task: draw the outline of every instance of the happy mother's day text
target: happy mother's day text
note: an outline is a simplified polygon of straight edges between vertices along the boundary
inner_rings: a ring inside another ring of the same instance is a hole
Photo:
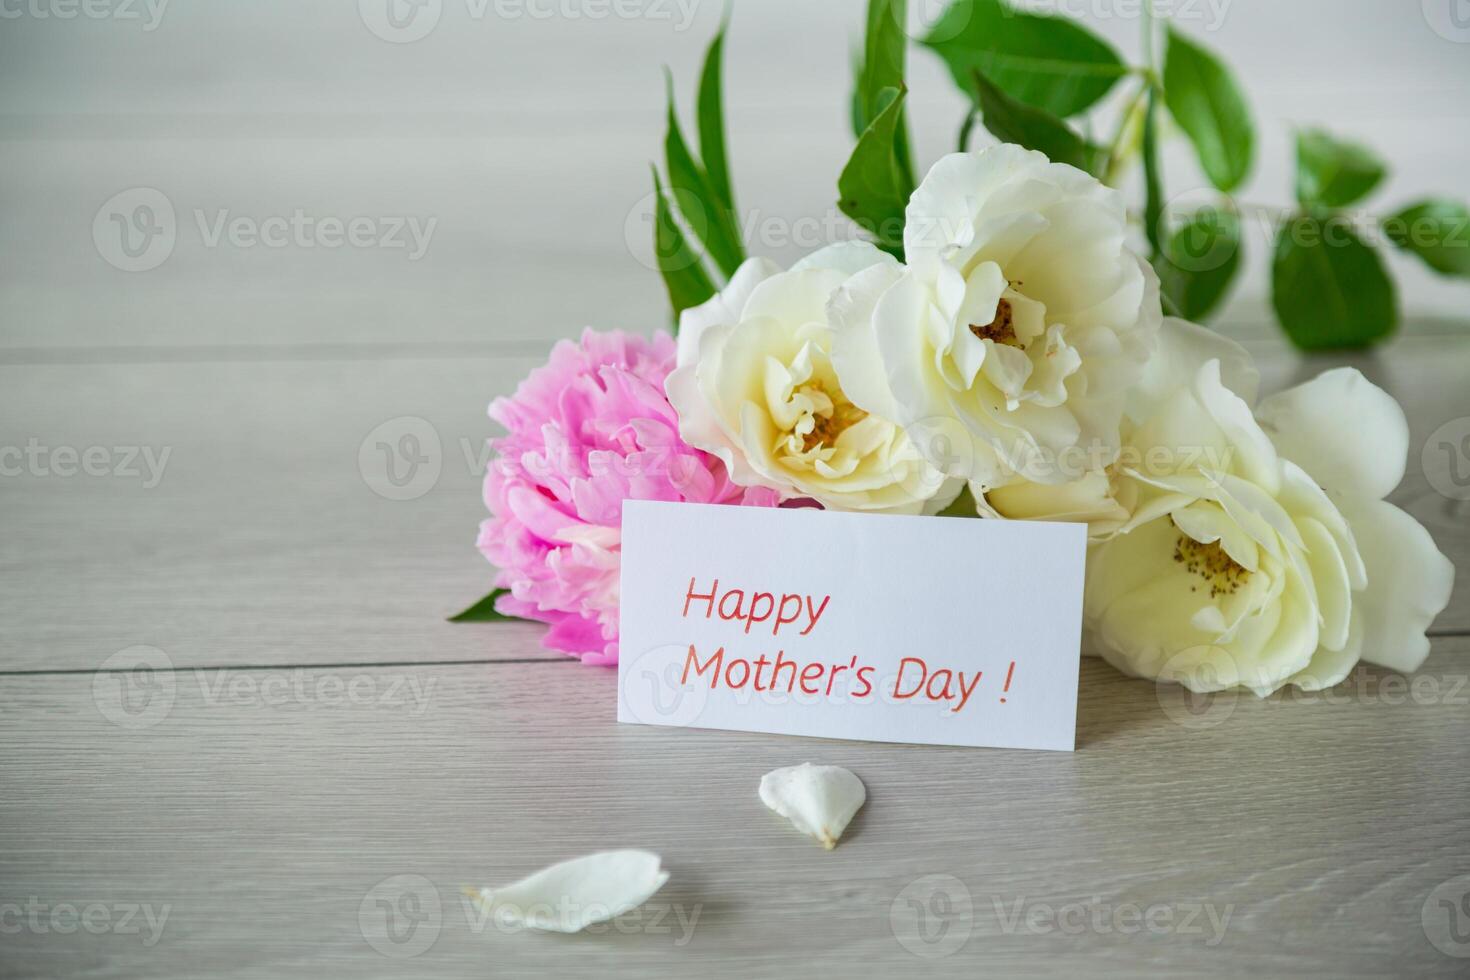
[[[876,694],[895,701],[914,700],[943,704],[956,714],[967,707],[980,685],[985,672],[933,667],[922,656],[902,656],[892,678],[879,678],[877,667],[852,656],[847,663],[804,661],[778,649],[772,657],[763,651],[753,659],[728,654],[725,645],[701,655],[695,644],[690,643],[679,683],[687,687],[706,681],[712,690],[798,693],[829,699],[872,700]],[[740,625],[745,636],[769,629],[772,637],[806,637],[814,632],[828,610],[832,597],[731,588],[722,591],[716,578],[704,589],[693,576],[684,599],[682,618],[717,619]],[[998,702],[1004,704],[1015,677],[1015,660],[1008,664]]]

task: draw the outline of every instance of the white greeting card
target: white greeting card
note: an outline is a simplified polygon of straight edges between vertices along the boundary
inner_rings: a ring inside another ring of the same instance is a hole
[[[1074,748],[1086,531],[1084,525],[875,515],[627,500],[623,509],[618,719],[623,722],[892,742],[1065,750]]]

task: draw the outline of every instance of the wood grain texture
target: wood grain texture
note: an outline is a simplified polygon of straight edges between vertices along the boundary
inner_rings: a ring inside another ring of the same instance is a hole
[[[443,4],[438,29],[418,43],[390,44],[369,33],[352,2],[309,9],[289,0],[167,8],[157,31],[126,23],[17,16],[6,20],[7,57],[0,61],[0,168],[7,176],[0,236],[0,348],[348,343],[556,338],[588,322],[644,329],[664,321],[666,301],[650,262],[648,159],[659,154],[665,117],[659,65],[671,65],[687,120],[702,52],[720,20],[723,3],[636,0],[631,17],[555,16],[581,5],[527,0]],[[1244,81],[1259,131],[1255,169],[1237,201],[1285,207],[1291,204],[1294,130],[1317,123],[1370,145],[1391,163],[1391,175],[1368,206],[1385,214],[1428,194],[1454,194],[1470,164],[1463,93],[1470,81],[1464,46],[1434,32],[1420,4],[1391,0],[1359,3],[1349,18],[1333,0],[1239,1],[1171,7],[1181,30],[1222,52]],[[744,0],[732,22],[726,57],[732,166],[753,252],[789,261],[851,227],[835,209],[835,179],[854,142],[846,122],[852,39],[861,28],[861,5],[849,0]],[[405,248],[236,247],[211,235],[222,214],[256,223],[300,211],[314,220],[413,216],[438,222],[423,254],[410,262]],[[175,211],[175,249],[157,269],[128,274],[104,262],[91,234],[99,211],[112,196],[137,186],[162,192]],[[921,170],[951,150],[966,103],[938,57],[916,45],[907,68],[916,153]],[[1391,249],[1387,253],[1410,313],[1462,317],[1465,289]],[[1247,220],[1246,275],[1226,322],[1267,322],[1272,220]],[[1135,6],[1074,2],[1054,5],[1083,18],[1136,64],[1141,54]],[[1188,142],[1179,136],[1164,146],[1169,195],[1199,201],[1206,185]],[[1104,134],[1129,91],[1121,84],[1089,128]],[[943,5],[915,3],[915,35]]]
[[[146,447],[171,453],[162,478],[21,473],[0,487],[0,977],[461,977],[1118,976],[1465,976],[1466,966],[1427,936],[1470,882],[1470,508],[1435,434],[1470,414],[1464,288],[1390,251],[1408,322],[1404,337],[1370,356],[1302,358],[1284,348],[1266,302],[1268,223],[1248,223],[1247,270],[1220,328],[1257,352],[1268,392],[1350,363],[1404,402],[1413,435],[1407,473],[1393,499],[1423,521],[1462,572],[1428,664],[1410,680],[1364,668],[1328,695],[1188,700],[1085,661],[1076,754],[926,748],[616,725],[614,675],[541,651],[534,625],[451,626],[443,618],[487,589],[491,572],[474,549],[485,407],[584,323],[646,331],[666,322],[666,298],[648,259],[647,166],[664,127],[659,62],[673,65],[683,108],[722,5],[694,4],[686,30],[656,19],[472,18],[456,3],[426,41],[398,46],[372,37],[350,4],[170,5],[161,29],[28,17],[7,19],[0,89],[0,447]],[[1316,121],[1382,150],[1394,167],[1375,210],[1463,185],[1465,48],[1433,32],[1417,4],[1371,4],[1345,18],[1332,0],[1228,5],[1220,25],[1181,25],[1230,58],[1248,84],[1261,129],[1258,165],[1242,201],[1288,203],[1293,128]],[[852,143],[843,117],[856,6],[849,0],[741,0],[727,50],[731,154],[753,251],[788,262],[844,227],[832,205],[834,176]],[[644,913],[599,936],[510,935],[467,914],[458,886],[504,883],[554,861],[612,845],[657,849],[673,876]],[[866,780],[870,800],[836,851],[827,854],[758,804],[760,774],[806,759],[848,765]],[[414,216],[437,224],[419,259],[398,248],[239,247],[205,240],[221,213],[257,222],[299,210],[315,218]],[[176,246],[155,270],[128,274],[109,264],[92,231],[109,197],[134,186],[157,188],[176,209]],[[916,49],[909,66],[918,159],[947,153],[964,105],[937,58]],[[1165,147],[1172,196],[1201,183],[1188,145]],[[1091,25],[1135,54],[1137,22],[1113,15]],[[1316,85],[1313,58],[1362,69]],[[105,928],[65,930],[84,912]]]
[[[476,527],[485,514],[479,491],[486,437],[498,429],[483,415],[490,398],[507,393],[541,357],[463,356],[452,358],[174,361],[0,365],[0,447],[146,447],[167,463],[151,489],[145,462],[134,460],[139,476],[58,476],[42,469],[0,478],[7,533],[0,540],[0,610],[6,621],[0,670],[93,669],[118,651],[140,643],[158,647],[178,666],[479,660],[501,656],[480,627],[447,625],[443,619],[489,590],[492,571],[474,549]],[[1393,498],[1423,522],[1459,568],[1470,568],[1470,505],[1435,489],[1453,487],[1450,457],[1421,451],[1441,425],[1470,415],[1470,343],[1418,338],[1369,357],[1298,359],[1273,341],[1256,344],[1268,392],[1349,363],[1402,399],[1413,429],[1407,475]],[[1434,627],[1440,632],[1470,631],[1470,575],[1460,575],[1453,601]],[[405,486],[396,489],[386,479],[389,460]]]
[[[569,662],[327,671],[298,682],[284,670],[177,671],[138,715],[149,727],[113,725],[124,692],[111,676],[0,677],[0,908],[139,904],[167,917],[159,934],[70,934],[25,927],[4,936],[5,976],[171,977],[304,975],[522,977],[791,976],[801,962],[844,976],[938,975],[1267,976],[1463,976],[1463,965],[1428,942],[1420,917],[1433,888],[1470,870],[1470,791],[1463,777],[1470,755],[1470,639],[1441,640],[1412,688],[1401,678],[1365,669],[1329,696],[1207,699],[1190,705],[1090,659],[1085,663],[1076,754],[883,745],[616,725],[614,673]],[[659,851],[673,877],[643,916],[606,935],[509,934],[466,918],[459,886],[504,883],[557,859],[616,845]],[[828,854],[759,805],[755,785],[766,770],[809,759],[849,766],[865,780],[871,798],[838,848]],[[416,891],[432,946],[410,960],[378,953],[363,930],[394,954],[416,948],[384,941],[376,898],[397,899]],[[937,882],[958,905],[927,904]],[[523,636],[505,652],[531,653]]]
[[[179,666],[483,659],[497,655],[478,627],[447,624],[444,619],[489,592],[493,571],[475,549],[476,530],[485,513],[480,492],[485,440],[496,428],[484,414],[491,397],[508,392],[536,362],[523,358],[34,365],[0,367],[0,446],[107,450],[116,465],[104,476],[56,475],[49,455],[0,480],[6,532],[0,543],[0,606],[7,623],[0,660],[2,669],[93,669],[117,651],[140,643],[159,647]],[[115,447],[145,447],[166,464],[153,487],[140,453],[127,476]],[[396,489],[387,479],[389,461],[404,485]]]

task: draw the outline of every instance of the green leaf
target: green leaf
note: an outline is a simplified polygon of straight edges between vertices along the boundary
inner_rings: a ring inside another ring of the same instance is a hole
[[[903,89],[905,82],[905,62],[908,39],[903,30],[907,16],[907,0],[869,0],[863,58],[858,77],[857,104],[857,129],[859,135],[866,130],[888,104],[885,94]],[[906,119],[901,115],[895,126],[896,156],[909,182],[913,181],[914,172]]]
[[[495,603],[498,598],[509,593],[508,589],[496,589],[468,608],[449,618],[448,622],[515,622],[524,621],[516,617],[503,614],[495,610]]]
[[[902,258],[902,240],[906,206],[914,188],[897,157],[896,134],[907,92],[901,89],[888,92],[886,105],[861,136],[838,180],[840,210],[873,235],[882,249]]]
[[[1054,162],[1069,164],[1088,171],[1095,162],[1094,154],[1084,140],[1063,121],[1045,110],[1024,104],[1010,97],[977,69],[973,73],[971,88],[975,93],[985,127],[999,140],[1042,152]]]
[[[862,129],[866,129],[883,109],[883,93],[889,89],[897,89],[904,84],[906,37],[900,29],[901,22],[896,18],[906,13],[906,0],[869,0],[867,10],[862,63],[858,77],[859,97],[862,114]]]
[[[656,168],[652,168],[655,192],[654,243],[655,259],[668,291],[673,311],[676,330],[679,315],[685,309],[701,304],[716,293],[715,287],[699,258],[689,246],[669,206]]]
[[[1443,199],[1431,199],[1415,205],[1384,221],[1385,234],[1398,247],[1417,256],[1435,270],[1445,275],[1470,278],[1470,211],[1464,203]]]
[[[1283,227],[1277,241],[1273,273],[1273,300],[1277,315],[1291,340],[1303,350],[1366,347],[1393,334],[1398,324],[1397,295],[1377,250],[1364,243],[1344,219],[1325,220],[1313,215],[1297,215]]]
[[[701,165],[694,158],[685,141],[677,119],[671,79],[668,88],[667,131],[665,141],[665,162],[675,202],[691,230],[704,244],[715,264],[728,278],[744,260],[744,250],[735,218]]]
[[[1160,277],[1162,289],[1179,315],[1192,321],[1204,321],[1215,310],[1226,295],[1241,266],[1242,252],[1241,226],[1238,217],[1234,212],[1205,207],[1164,242],[1163,250],[1155,265]]]
[[[1297,132],[1297,198],[1304,207],[1342,208],[1356,203],[1366,197],[1380,184],[1387,174],[1386,166],[1371,150],[1360,145],[1338,140],[1322,130],[1314,129]]]
[[[955,0],[935,24],[923,43],[945,60],[959,88],[974,95],[973,72],[979,70],[1014,99],[1064,118],[1080,114],[1101,100],[1128,70],[1113,47],[1081,26],[1067,19],[1025,13],[1009,8],[1000,0]]]
[[[1176,31],[1170,25],[1164,77],[1165,100],[1171,113],[1193,143],[1205,173],[1217,188],[1228,193],[1239,186],[1250,170],[1254,144],[1254,129],[1244,96],[1228,68],[1215,56]]]
[[[1158,112],[1156,88],[1150,87],[1145,112],[1142,149],[1146,189],[1144,223],[1146,235],[1151,247],[1153,257],[1156,262],[1162,251],[1162,224],[1164,216],[1164,194],[1157,131]]]
[[[707,51],[697,95],[698,125],[700,152],[711,187],[728,210],[736,211],[726,151],[722,90],[722,51],[726,28],[723,23]]]

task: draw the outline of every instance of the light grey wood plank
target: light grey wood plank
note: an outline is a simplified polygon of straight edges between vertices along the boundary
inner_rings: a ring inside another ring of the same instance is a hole
[[[6,624],[0,669],[93,669],[117,651],[142,643],[159,648],[177,665],[475,660],[496,655],[482,627],[449,625],[443,619],[489,592],[493,571],[474,547],[479,522],[486,516],[480,492],[485,440],[496,428],[484,414],[491,397],[508,392],[537,360],[477,358],[444,360],[20,366],[0,366],[0,447],[38,447],[37,462],[5,460],[20,475],[0,477],[6,534],[0,540],[0,604]],[[107,450],[106,475],[56,476],[54,452],[60,447]],[[422,459],[412,481],[401,438],[419,439],[409,454]],[[382,442],[387,444],[403,488],[389,484]],[[141,453],[126,466],[125,452],[148,448],[156,465],[151,472]]]
[[[658,65],[673,66],[686,119],[700,59],[721,15],[718,3],[642,1],[629,17],[560,17],[557,4],[523,3],[444,3],[437,29],[417,43],[391,44],[372,35],[351,3],[310,11],[278,1],[165,10],[161,26],[20,16],[7,20],[8,57],[0,65],[0,169],[8,175],[0,240],[0,348],[67,345],[473,341],[486,337],[551,339],[585,323],[649,326],[665,320],[663,288],[647,266],[649,227],[639,207],[651,190],[645,161],[658,154],[665,119]],[[1317,122],[1367,142],[1391,161],[1391,176],[1370,205],[1388,212],[1415,198],[1458,189],[1468,164],[1462,94],[1470,78],[1463,46],[1437,33],[1415,3],[1372,3],[1344,19],[1330,0],[1175,5],[1179,25],[1224,54],[1247,84],[1260,135],[1256,166],[1239,200],[1283,207],[1291,204],[1294,129]],[[854,142],[846,122],[851,43],[861,17],[851,0],[760,0],[742,4],[727,46],[730,146],[753,251],[789,261],[848,227],[834,209],[836,177]],[[314,219],[407,216],[438,220],[426,254],[411,263],[400,248],[235,246],[205,233],[222,213],[256,223],[299,210]],[[93,243],[93,222],[112,195],[138,186],[159,190],[176,210],[176,248],[158,268],[130,274],[108,265]],[[910,107],[921,169],[952,148],[965,101],[937,57],[917,45],[909,58]],[[1464,318],[1465,289],[1390,251],[1408,312]],[[1248,224],[1246,274],[1230,320],[1266,320],[1271,221]],[[1137,60],[1139,22],[1113,4],[1065,4]],[[1176,135],[1164,146],[1171,198],[1206,187],[1188,142]],[[1128,87],[1121,84],[1093,129],[1105,133]],[[916,35],[942,5],[913,4]],[[544,84],[547,64],[556,64],[558,85]]]
[[[488,590],[492,572],[473,547],[484,510],[479,491],[484,439],[497,429],[482,413],[490,398],[508,392],[544,355],[533,357],[93,364],[0,365],[0,447],[105,448],[114,471],[125,462],[117,447],[147,448],[161,465],[155,487],[144,456],[131,462],[138,476],[56,476],[49,456],[0,481],[8,533],[0,540],[0,608],[7,622],[2,669],[93,669],[119,650],[143,643],[159,648],[178,666],[461,660],[495,655],[484,627],[446,625],[442,619]],[[1375,357],[1297,359],[1262,346],[1262,365],[1268,391],[1348,362],[1403,399],[1414,430],[1408,476],[1394,498],[1422,520],[1457,566],[1470,569],[1470,504],[1440,492],[1456,490],[1448,457],[1420,450],[1442,425],[1470,414],[1470,395],[1459,382],[1470,372],[1470,344],[1405,342]],[[1453,602],[1434,627],[1441,632],[1470,630],[1470,576],[1460,575]],[[400,478],[410,473],[399,439],[418,438],[419,475],[399,492],[386,483],[384,443]]]
[[[0,909],[40,905],[43,927],[10,930],[3,953],[7,975],[129,977],[334,975],[375,976],[785,976],[816,966],[835,976],[889,976],[915,969],[938,975],[1463,976],[1463,965],[1431,945],[1420,921],[1432,889],[1470,871],[1468,639],[1441,640],[1414,685],[1365,669],[1329,697],[1207,700],[1192,707],[1090,659],[1085,663],[1076,754],[881,745],[616,725],[614,673],[573,663],[332,671],[301,682],[301,693],[271,700],[262,691],[298,688],[291,671],[176,672],[171,691],[131,681],[143,728],[117,727],[119,691],[88,676],[0,677]],[[652,905],[668,919],[623,920],[627,935],[511,935],[467,921],[457,893],[461,883],[503,883],[555,860],[614,845],[656,849],[674,876]],[[838,849],[828,854],[761,807],[754,790],[762,772],[808,759],[849,766],[866,781],[871,799]],[[408,961],[380,954],[364,939],[358,909],[378,897],[401,898],[397,875],[410,875],[441,912],[420,925],[434,945]],[[130,902],[169,915],[154,946],[142,934],[56,935],[44,917],[60,905],[121,910]],[[938,881],[970,905],[934,906],[922,940],[909,901]],[[1132,934],[1134,909],[1175,917],[1169,930]],[[316,686],[324,677],[358,691],[351,703]],[[699,916],[687,936],[673,912]]]

